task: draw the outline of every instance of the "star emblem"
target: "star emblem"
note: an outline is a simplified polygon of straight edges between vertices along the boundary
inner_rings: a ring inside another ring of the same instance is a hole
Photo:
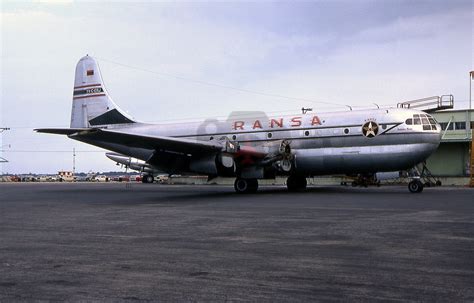
[[[365,123],[362,128],[363,135],[369,138],[373,138],[374,137],[378,134],[378,130],[379,128],[376,122],[370,121],[366,123]]]

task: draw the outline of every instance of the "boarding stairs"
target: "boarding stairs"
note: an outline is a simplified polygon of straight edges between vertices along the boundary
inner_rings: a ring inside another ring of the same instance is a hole
[[[433,96],[425,98],[401,102],[397,104],[397,108],[415,109],[424,111],[428,113],[446,109],[452,109],[454,106],[454,99],[453,95],[444,95],[440,96]]]
[[[414,167],[414,175],[420,176],[419,177],[422,182],[423,182],[424,186],[430,187],[441,186],[442,184],[439,178],[435,177],[432,173],[428,168],[426,164],[426,161],[423,161],[423,162]]]

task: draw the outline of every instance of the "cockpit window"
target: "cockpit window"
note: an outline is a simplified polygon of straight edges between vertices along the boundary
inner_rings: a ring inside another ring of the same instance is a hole
[[[416,125],[420,125],[421,123],[421,121],[419,115],[415,114],[413,120],[414,118],[414,124]]]
[[[416,125],[421,125],[423,126],[423,130],[437,130],[436,124],[437,124],[436,120],[431,116],[427,114],[414,114],[413,117],[413,124]],[[408,119],[405,121],[407,125],[411,125],[412,119]]]

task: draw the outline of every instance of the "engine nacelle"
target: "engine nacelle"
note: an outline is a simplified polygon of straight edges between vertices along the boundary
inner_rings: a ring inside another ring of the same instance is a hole
[[[236,167],[232,156],[224,154],[214,154],[212,155],[204,156],[199,158],[191,159],[189,166],[190,170],[197,173],[208,175],[230,177],[235,176]]]

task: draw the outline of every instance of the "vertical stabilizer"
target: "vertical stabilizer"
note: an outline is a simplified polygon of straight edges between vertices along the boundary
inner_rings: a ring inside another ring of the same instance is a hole
[[[114,124],[123,124],[136,122],[131,117],[118,108],[118,107],[111,99],[104,85],[98,64],[95,59],[87,55],[80,59],[76,67],[72,106],[71,121],[70,128],[83,128],[100,126]]]

